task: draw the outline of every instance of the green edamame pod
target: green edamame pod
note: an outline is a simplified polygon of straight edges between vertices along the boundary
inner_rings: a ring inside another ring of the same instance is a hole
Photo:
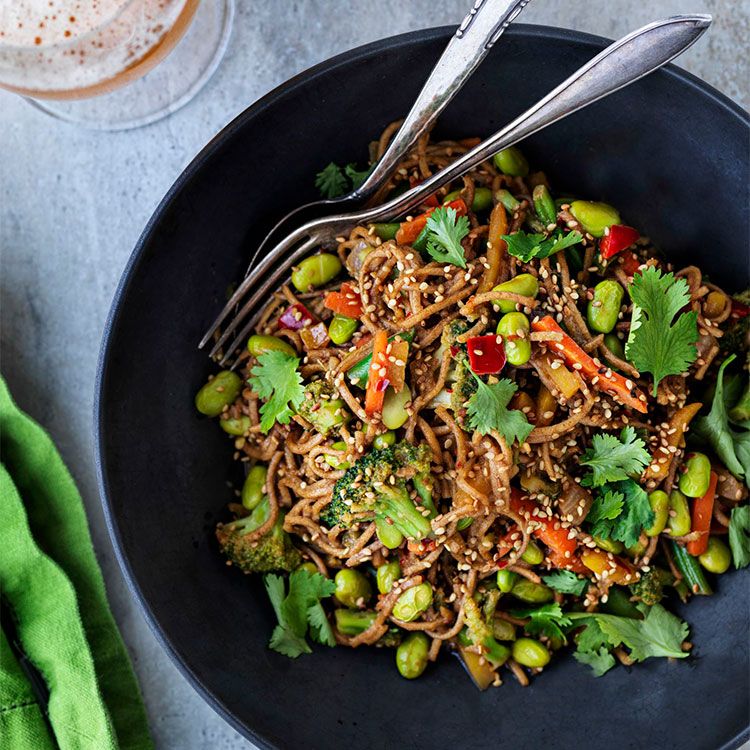
[[[503,593],[510,593],[519,578],[517,573],[503,569],[497,571],[496,581],[498,589]]]
[[[697,452],[688,455],[686,460],[683,465],[683,472],[680,477],[678,485],[681,492],[688,497],[703,497],[706,493],[708,489],[710,481],[711,466],[710,461],[706,455]]]
[[[578,221],[581,225],[583,229],[594,237],[601,237],[604,235],[606,228],[616,224],[621,224],[621,219],[619,214],[615,208],[608,204],[600,202],[577,200],[570,204],[570,212]]]
[[[513,659],[519,664],[531,668],[541,668],[550,662],[551,655],[548,649],[541,643],[534,639],[523,637],[518,639],[513,643],[512,650]]]
[[[335,589],[334,594],[337,600],[346,607],[355,608],[359,608],[368,602],[372,595],[372,588],[369,581],[365,575],[359,571],[351,568],[347,568],[338,571],[334,577]]]
[[[304,258],[293,271],[291,277],[292,284],[300,292],[305,292],[324,285],[333,280],[341,272],[342,266],[339,256],[328,253],[322,253]]]
[[[404,539],[403,535],[396,526],[391,523],[386,518],[377,516],[375,520],[376,526],[376,534],[380,542],[388,549],[397,549],[402,543]]]
[[[541,564],[544,559],[544,554],[540,547],[533,541],[529,541],[525,550],[521,557],[524,562],[532,566]]]
[[[226,370],[220,372],[212,379],[200,388],[195,397],[195,405],[197,410],[204,415],[212,417],[220,415],[224,409],[232,404],[241,392],[242,386],[242,379],[233,371]]]
[[[373,447],[377,449],[383,449],[395,444],[396,440],[396,433],[392,430],[388,430],[387,432],[377,435],[373,441]]]
[[[539,286],[537,278],[531,274],[525,273],[518,275],[508,281],[494,287],[492,291],[499,291],[512,293],[534,298],[538,295]],[[515,311],[516,302],[510,300],[499,300],[493,303],[494,310],[504,313],[510,313]]]
[[[379,593],[384,594],[388,593],[391,589],[396,581],[401,577],[401,568],[398,561],[392,560],[378,567],[376,573],[376,582]]]
[[[512,312],[504,315],[497,324],[496,332],[502,336],[507,360],[512,365],[524,365],[531,357],[531,343],[529,338],[530,324],[528,319],[522,312]]]
[[[336,314],[330,322],[328,328],[328,334],[334,344],[341,345],[349,341],[359,326],[359,321],[344,315]]]
[[[409,387],[404,385],[401,391],[397,393],[389,386],[386,392],[383,404],[382,413],[382,423],[390,430],[395,430],[403,426],[409,418],[409,416],[406,406],[411,400],[411,393]]]
[[[689,554],[686,547],[672,540],[672,554],[675,565],[682,574],[689,587],[693,594],[698,595],[711,595],[713,591],[706,578],[698,559]]]
[[[371,610],[335,609],[334,614],[336,629],[344,635],[353,636],[357,635],[363,632],[372,625],[377,616],[376,612]]]
[[[256,358],[267,351],[280,351],[293,356],[297,354],[294,348],[288,341],[276,336],[255,334],[248,339],[247,346],[248,352]]]
[[[671,536],[683,536],[689,533],[691,529],[691,515],[686,498],[679,490],[674,490],[670,493],[669,502],[669,515],[667,523]]]
[[[710,536],[708,542],[708,546],[705,552],[698,557],[700,564],[707,570],[712,573],[720,575],[727,571],[731,562],[731,553],[729,547],[716,536]]]
[[[247,433],[251,426],[251,422],[249,416],[241,416],[236,418],[220,419],[219,423],[221,428],[227,433],[234,436],[241,436]]]
[[[510,622],[499,617],[495,617],[492,622],[493,628],[493,635],[496,640],[503,641],[512,641],[516,639],[516,635],[515,626]]]
[[[511,595],[527,603],[544,603],[550,601],[554,598],[554,593],[550,588],[542,584],[538,584],[524,578],[521,578],[514,583],[511,591]]]
[[[428,662],[429,644],[429,639],[424,633],[418,632],[411,632],[396,649],[396,660],[397,668],[402,677],[409,679],[414,679],[420,676],[426,668]]]
[[[493,160],[496,167],[504,174],[517,177],[526,177],[529,171],[529,166],[527,161],[518,147],[512,146],[499,152],[494,155]]]
[[[406,590],[400,595],[395,604],[393,610],[393,616],[397,619],[406,622],[410,622],[416,619],[431,606],[433,599],[433,592],[431,584],[427,582],[423,582]]]
[[[495,198],[497,202],[502,203],[505,209],[512,214],[517,211],[521,204],[507,189],[500,189],[495,194]]]
[[[654,524],[644,531],[648,537],[653,537],[657,536],[663,531],[666,526],[669,515],[669,497],[664,491],[657,490],[650,493],[648,496],[649,503],[654,514]]]
[[[615,280],[605,280],[598,283],[594,288],[593,299],[589,301],[587,309],[587,317],[590,328],[601,333],[610,333],[614,328],[617,322],[624,293],[623,287]]]
[[[604,344],[614,355],[620,359],[625,359],[625,354],[623,344],[616,334],[610,333],[604,336]]]
[[[393,223],[378,223],[373,225],[374,229],[374,234],[382,240],[393,240],[400,227],[400,223],[395,222]]]
[[[533,189],[532,198],[537,215],[544,224],[548,226],[557,222],[557,215],[555,205],[549,190],[546,185],[542,184],[537,186]]]
[[[243,506],[248,510],[252,510],[260,504],[264,494],[264,488],[268,471],[266,466],[262,464],[255,464],[249,471],[245,479],[241,492],[241,501]]]

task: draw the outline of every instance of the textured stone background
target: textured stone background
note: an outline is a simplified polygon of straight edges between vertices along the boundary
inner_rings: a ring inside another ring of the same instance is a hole
[[[102,329],[118,278],[142,229],[163,194],[198,150],[243,108],[289,77],[341,51],[390,35],[429,26],[457,23],[469,7],[469,0],[278,0],[266,3],[239,0],[229,52],[214,78],[192,103],[168,119],[139,130],[119,133],[89,132],[51,119],[15,96],[0,91],[0,213],[2,370],[20,404],[49,428],[80,487],[88,509],[96,551],[106,577],[112,606],[138,670],[157,747],[189,750],[251,747],[200,699],[161,650],[124,586],[106,531],[95,482],[91,428],[95,368]],[[680,59],[681,64],[748,108],[750,101],[747,39],[750,31],[750,0],[536,0],[523,14],[522,21],[569,27],[615,38],[653,19],[681,12],[707,11],[715,15],[712,31]]]

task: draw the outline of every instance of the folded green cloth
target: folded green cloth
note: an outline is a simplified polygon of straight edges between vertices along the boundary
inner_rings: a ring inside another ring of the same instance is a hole
[[[139,690],[130,661],[108,605],[102,576],[95,557],[82,502],[73,480],[47,433],[15,405],[4,381],[0,378],[0,589],[5,603],[12,612],[20,649],[43,677],[49,691],[46,716],[4,633],[0,629],[0,750],[43,750],[57,746],[64,750],[145,750],[153,747]]]

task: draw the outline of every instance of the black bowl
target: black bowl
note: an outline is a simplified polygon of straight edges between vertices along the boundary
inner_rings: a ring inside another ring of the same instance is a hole
[[[243,274],[249,251],[277,215],[315,197],[312,176],[328,162],[364,161],[368,141],[407,110],[452,30],[438,29],[395,37],[339,56],[291,80],[245,111],[209,144],[178,179],[145,229],[117,291],[102,347],[95,423],[101,489],[110,530],[124,573],[151,626],[181,670],[211,705],[245,736],[264,746],[319,748],[345,747],[484,748],[491,744],[526,747],[691,748],[736,747],[748,729],[748,579],[743,573],[722,576],[716,597],[698,599],[688,608],[696,657],[677,663],[658,659],[596,679],[570,658],[560,660],[526,690],[509,681],[503,688],[478,693],[453,659],[445,658],[414,683],[399,678],[389,650],[325,649],[293,661],[266,649],[274,618],[260,583],[226,568],[211,537],[215,516],[232,497],[226,478],[236,476],[229,444],[214,423],[198,418],[192,400],[211,367],[195,345],[223,302],[227,286]],[[691,75],[670,67],[553,126],[523,145],[533,164],[546,171],[555,189],[610,202],[679,263],[695,261],[732,290],[748,282],[748,115]],[[488,135],[528,106],[604,47],[604,40],[570,31],[514,25],[442,117],[437,134]]]

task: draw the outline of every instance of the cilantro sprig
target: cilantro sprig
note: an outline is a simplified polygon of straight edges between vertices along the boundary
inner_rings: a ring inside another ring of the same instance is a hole
[[[330,646],[336,645],[333,631],[321,604],[321,600],[332,595],[335,589],[335,583],[320,574],[301,569],[291,572],[287,594],[283,577],[272,574],[264,575],[264,583],[278,621],[270,639],[269,647],[291,658],[295,658],[304,653],[312,653],[305,637],[308,632],[313,641]]]
[[[639,438],[633,427],[627,426],[622,431],[619,437],[605,433],[600,433],[592,436],[591,447],[582,455],[580,463],[590,468],[592,473],[586,477],[582,483],[586,486],[601,486],[609,482],[624,480],[632,475],[641,473],[650,461],[650,455],[646,449],[645,442]]]
[[[629,291],[633,304],[630,332],[625,348],[626,356],[640,372],[649,371],[654,379],[653,393],[655,397],[660,380],[670,375],[683,373],[696,360],[698,335],[696,311],[679,313],[690,301],[689,287],[685,279],[676,279],[672,273],[663,274],[657,268],[650,267],[635,275]]]
[[[485,435],[497,430],[510,445],[516,440],[522,444],[534,428],[521,411],[507,408],[508,404],[519,386],[507,379],[500,379],[497,383],[487,384],[473,373],[477,384],[477,389],[467,403],[467,418],[470,428]]]
[[[548,575],[542,576],[542,579],[547,586],[563,594],[571,594],[577,596],[583,596],[589,585],[588,579],[579,578],[574,572],[567,570],[556,570]]]
[[[284,352],[272,350],[258,356],[258,365],[252,368],[249,382],[254,391],[265,400],[260,409],[261,421],[261,430],[266,434],[275,423],[288,424],[293,413],[301,404],[304,398],[304,392],[301,375],[298,370],[299,359]]]
[[[567,641],[563,629],[569,627],[572,623],[571,619],[564,613],[558,603],[550,603],[534,608],[511,611],[512,616],[520,618],[529,618],[529,622],[524,625],[524,629],[531,635],[544,635],[549,638]]]
[[[428,231],[427,240],[427,252],[436,262],[452,264],[464,269],[466,268],[466,260],[461,241],[469,233],[469,222],[466,216],[458,217],[456,209],[448,207],[436,208],[428,218],[425,227]]]
[[[729,543],[735,568],[740,569],[750,565],[750,505],[745,505],[741,507],[735,507],[731,512],[729,528]]]
[[[566,234],[558,230],[548,237],[544,234],[530,233],[520,230],[510,235],[502,235],[502,239],[506,242],[508,253],[518,258],[524,262],[529,262],[532,258],[544,259],[566,248],[580,243],[583,238],[579,232],[574,230]]]
[[[597,495],[586,518],[587,523],[591,524],[590,530],[593,536],[620,541],[627,547],[635,545],[643,529],[651,526],[654,522],[654,514],[649,503],[647,494],[632,478],[608,484],[606,491]]]
[[[316,174],[315,185],[323,197],[331,199],[342,196],[351,189],[357,189],[372,171],[371,167],[365,170],[357,170],[355,164],[349,163],[343,168],[331,161],[324,169]]]

